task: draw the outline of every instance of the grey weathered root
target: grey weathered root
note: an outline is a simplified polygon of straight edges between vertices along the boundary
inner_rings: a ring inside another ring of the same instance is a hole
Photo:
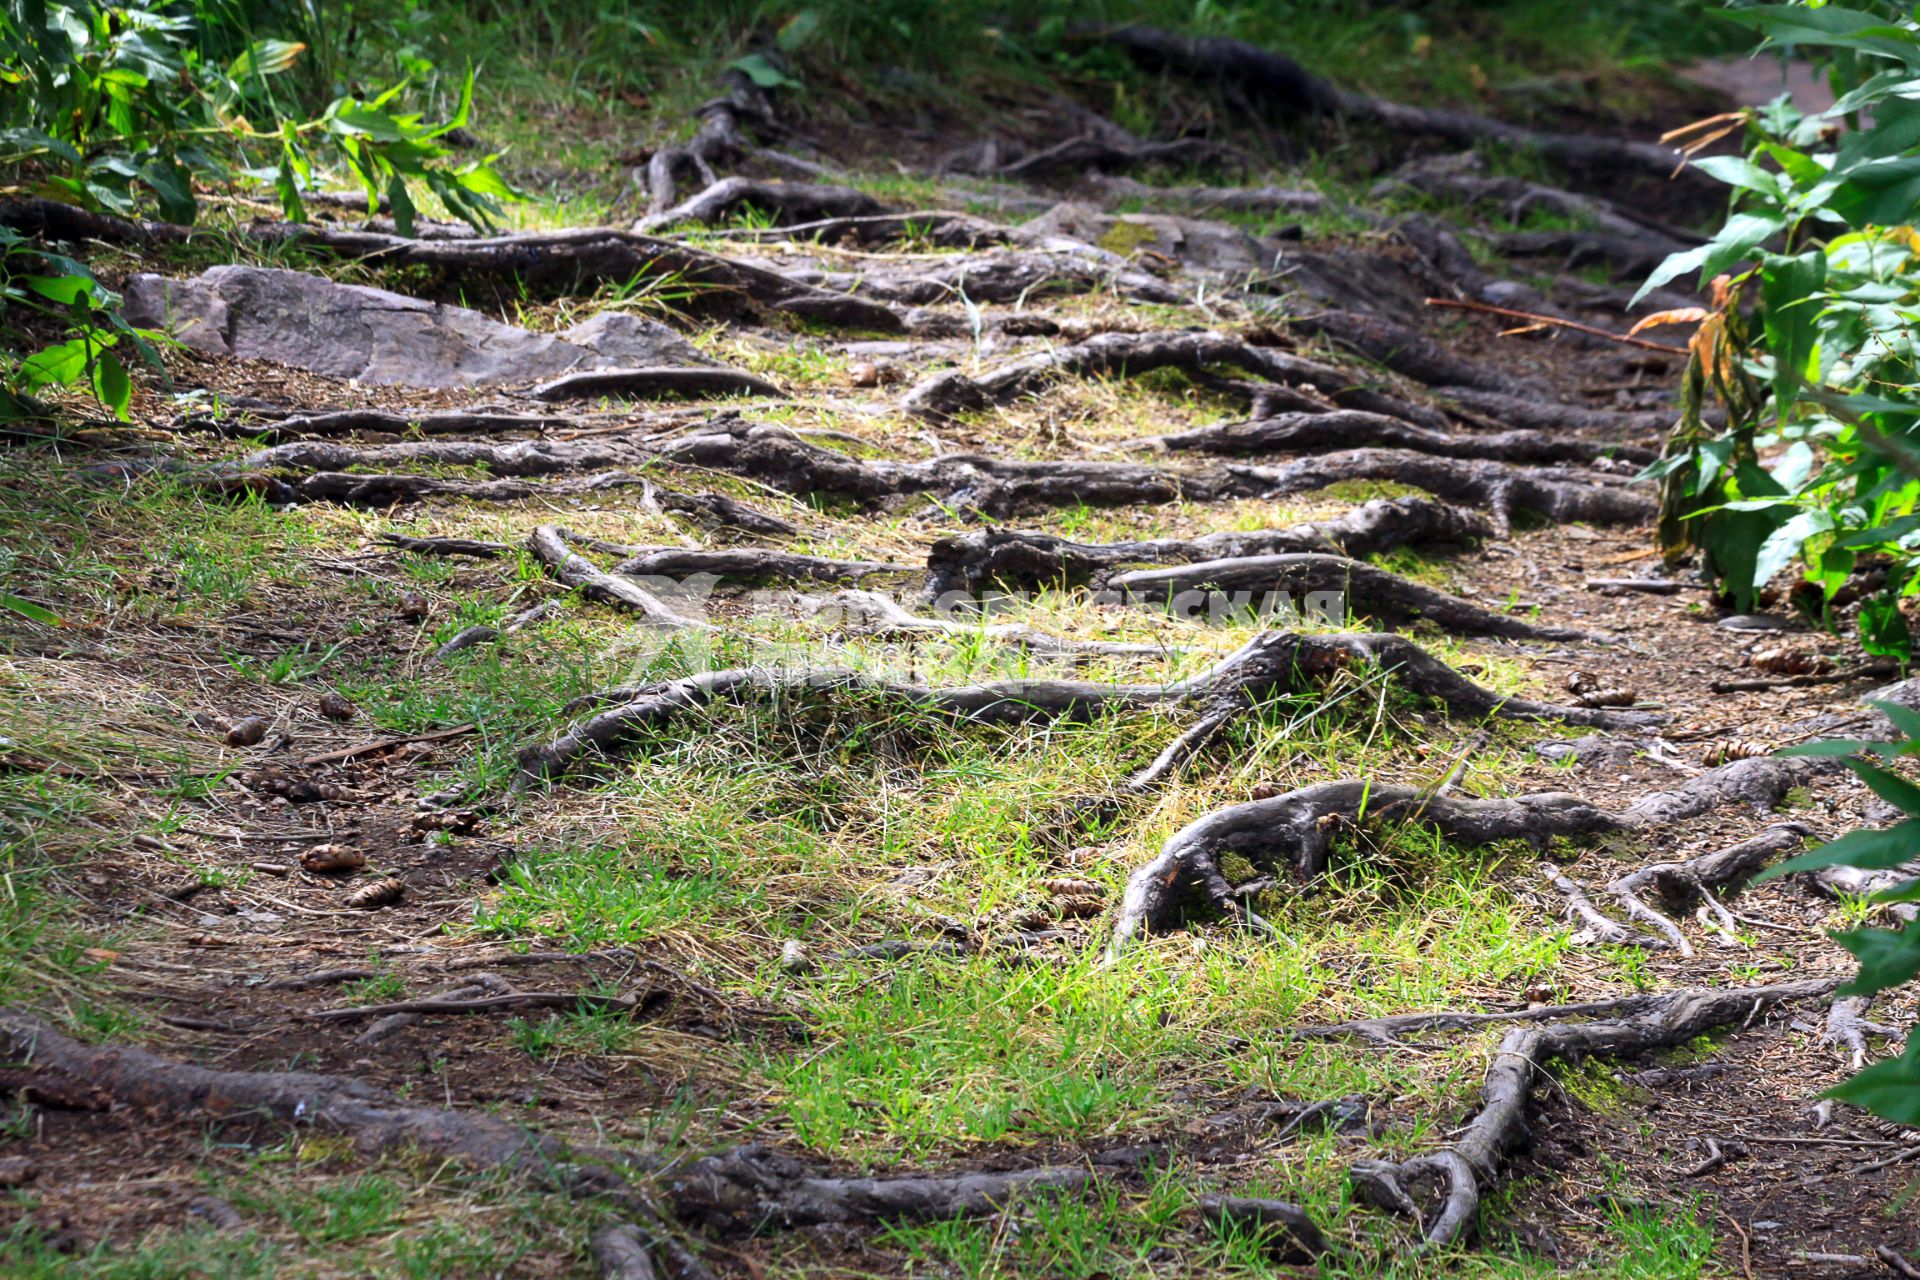
[[[1431,411],[1357,385],[1351,373],[1274,348],[1255,346],[1214,333],[1108,333],[1009,362],[974,377],[957,371],[931,376],[910,389],[901,403],[911,411],[936,417],[1003,404],[1039,391],[1056,378],[1130,375],[1171,367],[1194,373],[1222,366],[1241,369],[1273,384],[1277,393],[1296,386],[1309,388],[1326,398],[1322,407],[1360,409],[1439,426],[1445,422]]]
[[[1831,762],[1809,758],[1762,758],[1741,760],[1697,776],[1676,790],[1652,793],[1621,810],[1607,810],[1567,793],[1549,792],[1502,799],[1462,799],[1411,785],[1359,780],[1320,783],[1273,798],[1227,807],[1202,816],[1171,837],[1156,856],[1131,875],[1116,921],[1110,950],[1116,955],[1144,931],[1164,929],[1180,918],[1190,900],[1199,897],[1231,916],[1245,916],[1240,892],[1221,873],[1221,855],[1237,853],[1264,874],[1311,882],[1326,870],[1338,835],[1366,823],[1416,823],[1460,844],[1480,846],[1503,840],[1521,840],[1542,851],[1554,839],[1625,830],[1661,829],[1724,804],[1776,805],[1790,789],[1834,767]]]
[[[1436,392],[1463,410],[1508,426],[1547,432],[1573,431],[1603,433],[1606,439],[1623,445],[1617,456],[1632,458],[1637,455],[1630,438],[1667,431],[1675,422],[1679,411],[1596,409],[1578,405],[1568,405],[1538,397],[1512,395],[1466,387],[1438,386]]]
[[[1627,477],[1573,468],[1511,466],[1493,461],[1443,458],[1405,450],[1357,449],[1300,459],[1269,468],[1235,464],[1210,469],[1172,470],[1130,463],[1025,461],[971,454],[950,454],[919,462],[859,459],[809,443],[787,428],[722,414],[697,429],[663,440],[636,441],[614,435],[572,440],[477,441],[433,440],[362,446],[327,440],[296,440],[264,449],[206,475],[208,486],[267,491],[273,501],[321,500],[368,504],[445,494],[487,498],[517,498],[645,481],[620,469],[663,460],[743,476],[797,497],[838,499],[876,508],[917,495],[938,495],[945,504],[999,517],[1066,506],[1113,506],[1285,496],[1352,480],[1392,480],[1486,511],[1502,534],[1515,511],[1533,511],[1555,520],[1635,524],[1652,516],[1652,502],[1628,487]],[[385,468],[421,463],[481,466],[507,479],[478,482],[392,472]],[[614,469],[576,482],[573,489],[520,482],[523,477],[572,476],[597,469]]]
[[[561,609],[557,602],[547,601],[504,619],[498,627],[485,624],[476,624],[462,629],[436,649],[433,655],[436,661],[445,662],[455,654],[515,632],[558,613]]]
[[[672,278],[684,294],[683,308],[697,315],[741,317],[757,308],[820,324],[890,332],[903,331],[903,318],[892,308],[864,299],[817,289],[775,272],[670,241],[604,227],[496,236],[425,239],[301,224],[262,223],[245,228],[243,234],[262,243],[296,245],[380,265],[421,267],[452,281],[528,288],[537,293],[558,294],[648,278]],[[0,200],[0,224],[27,234],[67,240],[95,239],[124,244],[167,244],[215,234],[163,223],[142,222],[81,210],[41,198]]]
[[[1673,172],[1677,153],[1668,147],[1597,136],[1545,133],[1468,112],[1415,107],[1342,89],[1283,55],[1228,37],[1190,38],[1150,26],[1130,25],[1086,30],[1082,33],[1119,47],[1143,65],[1168,68],[1188,76],[1231,87],[1253,101],[1292,112],[1335,117],[1374,124],[1398,136],[1432,136],[1466,148],[1492,142],[1535,153],[1569,169],[1586,173],[1630,173],[1665,179]]]
[[[1487,1069],[1477,1112],[1449,1146],[1400,1161],[1357,1160],[1349,1171],[1354,1190],[1369,1202],[1404,1214],[1423,1224],[1426,1247],[1442,1247],[1458,1239],[1475,1221],[1484,1187],[1497,1177],[1505,1153],[1525,1138],[1528,1099],[1533,1086],[1553,1062],[1575,1062],[1592,1057],[1623,1058],[1682,1045],[1709,1031],[1735,1023],[1748,1024],[1761,1013],[1781,1004],[1824,996],[1838,980],[1820,979],[1751,988],[1689,988],[1652,998],[1643,1006],[1617,1017],[1516,1028],[1503,1039]],[[1429,1222],[1413,1193],[1431,1179],[1442,1187],[1440,1204]]]
[[[664,630],[707,630],[708,624],[684,614],[637,582],[609,573],[569,548],[567,531],[555,525],[541,525],[529,536],[528,547],[533,555],[557,580],[591,598],[610,604],[637,615],[643,624]]]
[[[1358,560],[1321,553],[1289,553],[1216,560],[1119,572],[1106,579],[1105,588],[1129,603],[1166,606],[1189,616],[1202,616],[1222,605],[1230,612],[1255,611],[1263,616],[1284,608],[1317,610],[1316,597],[1337,601],[1347,614],[1397,622],[1424,621],[1453,632],[1527,640],[1577,641],[1597,639],[1592,633],[1571,628],[1540,626],[1513,615],[1497,613]]]
[[[1651,889],[1682,910],[1699,903],[1703,920],[1708,922],[1723,945],[1729,945],[1738,923],[1722,902],[1720,894],[1738,887],[1779,855],[1801,848],[1810,832],[1802,823],[1777,823],[1755,836],[1730,847],[1680,862],[1654,862],[1611,881],[1604,892],[1621,907],[1628,919],[1651,930],[1643,934],[1598,912],[1589,893],[1552,868],[1543,869],[1549,882],[1570,900],[1569,912],[1583,923],[1573,942],[1639,946],[1651,949],[1670,948],[1689,958],[1695,951],[1676,921],[1650,904],[1645,896]]]
[[[921,1176],[849,1177],[824,1175],[817,1167],[760,1146],[740,1147],[688,1163],[633,1159],[611,1150],[572,1147],[558,1139],[520,1128],[486,1112],[421,1106],[355,1079],[304,1072],[218,1070],[175,1061],[137,1048],[80,1044],[23,1010],[0,1008],[0,1057],[63,1077],[86,1081],[118,1105],[136,1113],[206,1113],[218,1118],[265,1119],[346,1134],[373,1150],[411,1150],[461,1161],[479,1169],[513,1171],[568,1195],[604,1197],[643,1224],[647,1242],[683,1280],[710,1275],[695,1255],[667,1232],[652,1198],[629,1181],[628,1170],[659,1174],[660,1196],[680,1221],[716,1231],[744,1232],[766,1227],[958,1216],[993,1211],[1033,1191],[1076,1189],[1099,1175],[1089,1166],[1046,1166],[1005,1173],[956,1172]]]
[[[1015,590],[1086,585],[1125,565],[1180,563],[1299,552],[1329,552],[1360,558],[1404,546],[1470,545],[1492,535],[1493,525],[1477,513],[1420,498],[1375,499],[1338,517],[1282,529],[1219,532],[1190,539],[1158,539],[1106,544],[1080,543],[1048,534],[992,528],[936,540],[928,555],[926,594],[933,600],[952,592],[975,596],[996,585]]]
[[[1405,187],[1471,205],[1497,205],[1509,224],[1521,224],[1529,213],[1538,210],[1587,223],[1598,234],[1635,245],[1641,258],[1656,263],[1666,256],[1703,242],[1699,235],[1646,216],[1627,205],[1595,195],[1582,194],[1516,176],[1488,174],[1485,156],[1471,151],[1452,155],[1420,158],[1400,167],[1373,188],[1375,198]]]
[[[724,396],[754,396],[777,397],[783,394],[778,387],[764,379],[735,370],[716,368],[661,367],[588,370],[568,374],[534,388],[530,395],[545,402],[613,397],[636,399]]]
[[[682,679],[611,690],[574,705],[605,707],[573,724],[552,741],[521,750],[517,790],[558,777],[581,759],[608,755],[633,737],[656,730],[709,703],[853,693],[882,698],[962,722],[1007,724],[1046,720],[1083,720],[1117,711],[1144,710],[1254,696],[1319,683],[1358,663],[1379,666],[1414,693],[1440,701],[1452,714],[1472,718],[1554,719],[1612,727],[1644,727],[1659,720],[1649,713],[1569,707],[1502,697],[1474,684],[1412,643],[1391,635],[1312,635],[1273,630],[1261,634],[1206,671],[1175,682],[1123,684],[1060,679],[1010,680],[946,688],[884,680],[849,669],[784,671],[762,668],[736,668],[702,673]]]
[[[1541,395],[1541,390],[1492,367],[1459,357],[1422,333],[1381,316],[1352,311],[1328,310],[1291,320],[1292,327],[1311,334],[1327,337],[1405,376],[1432,387],[1462,387],[1514,396]]]
[[[873,218],[886,212],[879,200],[855,188],[806,182],[774,182],[736,176],[716,180],[686,200],[637,220],[631,229],[637,234],[651,234],[681,224],[716,225],[749,208],[771,216],[775,226],[782,227],[832,220]]]
[[[786,278],[838,296],[851,296],[911,307],[929,306],[966,299],[976,303],[1010,303],[1029,299],[1107,291],[1145,302],[1177,306],[1190,300],[1176,285],[1112,256],[1010,249],[959,257],[929,265],[851,272],[834,272],[800,267],[786,272]],[[965,323],[953,317],[924,317],[936,332],[959,336],[969,331]]]
[[[1073,639],[1051,635],[1025,624],[923,617],[914,614],[887,596],[868,591],[850,590],[823,597],[799,597],[795,602],[804,613],[841,631],[882,639],[945,638],[955,640],[984,640],[1021,647],[1040,655],[1165,656],[1171,652],[1165,645]]]
[[[1133,441],[1130,447],[1197,451],[1226,457],[1271,453],[1301,453],[1369,447],[1395,448],[1459,459],[1486,459],[1522,463],[1593,463],[1610,457],[1645,464],[1657,456],[1656,450],[1622,443],[1574,439],[1557,432],[1524,429],[1477,433],[1448,433],[1425,428],[1391,416],[1355,410],[1338,410],[1318,413],[1285,413],[1238,423],[1223,424]]]
[[[1565,467],[1518,467],[1481,460],[1451,459],[1399,450],[1358,449],[1296,460],[1273,467],[1232,469],[1249,487],[1258,487],[1269,497],[1306,492],[1353,480],[1390,480],[1418,488],[1446,501],[1476,507],[1492,520],[1496,534],[1506,535],[1516,512],[1532,512],[1553,521],[1604,524],[1640,524],[1652,518],[1655,504],[1630,486],[1630,477]]]

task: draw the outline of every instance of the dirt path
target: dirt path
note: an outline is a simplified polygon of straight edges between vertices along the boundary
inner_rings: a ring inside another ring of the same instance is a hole
[[[32,1274],[259,1274],[1096,1275],[1429,1274],[1422,1247],[1456,1250],[1487,1274],[1868,1276],[1920,1242],[1909,1198],[1920,1144],[1816,1095],[1915,1015],[1910,992],[1864,1010],[1830,995],[1850,964],[1823,931],[1872,910],[1831,884],[1744,881],[1794,848],[1887,815],[1847,776],[1772,749],[1874,730],[1859,698],[1892,678],[1789,613],[1726,619],[1691,573],[1650,553],[1651,494],[1631,479],[1658,450],[1681,357],[1488,314],[1493,305],[1620,331],[1629,272],[1685,237],[1614,180],[1555,187],[1440,150],[1393,174],[1338,233],[1273,222],[1329,214],[1327,196],[1257,187],[1156,188],[1100,172],[1169,157],[1092,122],[1070,147],[1001,150],[971,212],[911,212],[858,191],[725,183],[640,232],[404,241],[377,230],[242,234],[231,266],[173,235],[14,204],[7,221],[88,244],[150,321],[174,326],[173,391],[141,386],[134,431],[99,425],[13,449],[12,563],[67,606],[61,629],[14,624],[7,661],[9,823],[26,833],[12,895],[2,1219]],[[693,145],[705,164],[767,169],[719,106]],[[1413,131],[1440,127],[1352,99],[1338,113]],[[672,205],[691,158],[662,157],[656,204]],[[1367,1021],[1440,1010],[1489,1016],[1432,1027]],[[1631,139],[1590,136],[1570,157],[1616,156]]]

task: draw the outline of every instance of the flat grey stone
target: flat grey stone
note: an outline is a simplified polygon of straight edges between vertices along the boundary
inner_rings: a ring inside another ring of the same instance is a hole
[[[536,382],[579,370],[632,366],[712,366],[683,338],[662,324],[626,313],[602,313],[558,335],[536,333],[501,322],[476,311],[284,269],[223,264],[185,281],[145,273],[133,277],[124,289],[126,315],[135,325],[166,330],[196,352],[239,359],[264,359],[334,377],[373,384],[433,388]]]

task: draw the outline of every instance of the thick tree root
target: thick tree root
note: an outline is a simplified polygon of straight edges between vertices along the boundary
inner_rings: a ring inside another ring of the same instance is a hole
[[[1677,153],[1667,147],[1597,136],[1544,133],[1467,112],[1419,108],[1342,89],[1313,74],[1288,57],[1226,37],[1189,38],[1149,26],[1129,25],[1116,28],[1088,29],[1082,34],[1115,45],[1148,67],[1166,67],[1194,78],[1232,87],[1254,101],[1309,115],[1327,115],[1374,124],[1397,136],[1435,136],[1465,148],[1492,142],[1535,153],[1570,169],[1593,173],[1624,172],[1666,179],[1674,169]]]
[[[910,212],[836,217],[767,228],[727,228],[720,232],[730,239],[754,242],[785,241],[836,244],[849,242],[858,246],[885,245],[912,238],[943,249],[978,249],[991,246],[1029,243],[1020,228],[995,223],[968,213],[949,210],[924,210]]]
[[[1337,599],[1344,614],[1405,622],[1424,621],[1454,632],[1530,640],[1576,641],[1596,639],[1591,633],[1569,628],[1539,626],[1512,615],[1496,613],[1357,560],[1319,553],[1293,553],[1218,560],[1121,572],[1106,579],[1106,588],[1131,603],[1165,606],[1192,617],[1216,611],[1231,615],[1251,610],[1262,616],[1285,611],[1314,612],[1325,602]]]
[[[1419,488],[1443,500],[1475,507],[1489,515],[1499,536],[1507,535],[1514,513],[1527,510],[1557,522],[1578,521],[1599,524],[1642,524],[1653,517],[1654,503],[1630,487],[1628,477],[1560,467],[1513,467],[1485,461],[1449,459],[1397,450],[1360,449],[1297,460],[1278,466],[1235,471],[1243,483],[1270,497],[1311,491],[1352,480],[1389,480]]]
[[[1872,999],[1868,996],[1845,996],[1832,1002],[1822,1035],[1822,1041],[1848,1053],[1849,1070],[1858,1072],[1865,1066],[1869,1053],[1868,1037],[1878,1037],[1898,1043],[1905,1039],[1906,1033],[1897,1027],[1868,1020],[1865,1016]]]
[[[1011,303],[1032,299],[1107,291],[1139,301],[1182,306],[1191,298],[1171,283],[1118,259],[1053,252],[1006,250],[964,257],[927,266],[846,273],[805,268],[787,271],[786,278],[837,297],[851,295],[904,306],[923,307],[966,299],[976,303]],[[936,329],[957,334],[967,332],[964,325],[947,322]]]
[[[434,659],[444,663],[455,654],[520,630],[559,612],[561,607],[554,601],[548,601],[506,618],[498,627],[482,624],[478,624],[462,629],[435,650]]]
[[[818,1176],[808,1165],[763,1147],[746,1145],[693,1163],[669,1179],[666,1193],[681,1220],[726,1233],[749,1232],[767,1227],[790,1228],[854,1222],[892,1221],[971,1216],[993,1212],[1037,1192],[1077,1190],[1098,1176],[1092,1168],[1047,1166],[1004,1173],[965,1172],[956,1174],[875,1178]]]
[[[631,577],[684,578],[705,574],[722,581],[747,582],[800,581],[830,582],[859,580],[877,574],[918,574],[917,565],[870,561],[849,561],[756,548],[696,549],[654,547],[617,549],[628,557],[613,568],[614,575]]]
[[[266,244],[295,244],[362,261],[427,268],[451,280],[507,286],[522,284],[538,293],[561,294],[644,278],[670,278],[686,292],[683,308],[700,315],[740,318],[756,307],[816,323],[887,332],[903,331],[903,319],[891,308],[866,300],[812,288],[777,273],[669,241],[601,227],[486,237],[426,239],[298,224],[254,224],[243,233]],[[142,222],[84,211],[52,201],[33,198],[0,201],[0,224],[29,235],[66,240],[95,239],[121,244],[181,243],[215,234],[162,223]]]
[[[644,625],[665,630],[709,630],[707,623],[681,613],[637,582],[608,573],[567,547],[567,532],[555,525],[541,525],[529,536],[528,547],[533,556],[559,581],[589,597],[637,614]]]
[[[1436,392],[1468,412],[1508,426],[1546,432],[1574,431],[1604,433],[1605,440],[1618,443],[1614,455],[1633,461],[1651,446],[1635,446],[1625,442],[1632,437],[1665,432],[1677,421],[1678,410],[1614,410],[1562,404],[1536,397],[1526,397],[1456,386],[1437,386]],[[1604,453],[1607,444],[1597,444]]]
[[[631,228],[636,234],[651,234],[682,224],[718,225],[744,209],[752,209],[772,216],[776,226],[785,227],[827,220],[860,219],[885,214],[884,206],[872,196],[851,187],[799,182],[771,182],[736,176],[716,181],[683,202],[641,218]]]
[[[1131,875],[1115,924],[1110,951],[1116,955],[1144,931],[1159,931],[1174,922],[1195,894],[1232,915],[1242,914],[1241,896],[1220,871],[1220,856],[1232,851],[1273,875],[1311,882],[1326,870],[1337,836],[1360,822],[1416,822],[1459,844],[1480,846],[1503,840],[1520,840],[1542,850],[1555,838],[1587,836],[1618,830],[1663,829],[1719,806],[1738,804],[1773,806],[1792,788],[1834,767],[1828,760],[1764,757],[1738,761],[1699,775],[1673,791],[1651,793],[1622,810],[1606,810],[1570,794],[1551,792],[1501,799],[1460,799],[1411,785],[1359,780],[1320,783],[1269,799],[1224,808],[1198,818],[1168,840],[1159,853]]]
[[[1702,242],[1698,235],[1643,216],[1630,207],[1598,196],[1587,195],[1509,175],[1488,176],[1485,158],[1475,151],[1422,159],[1403,165],[1373,188],[1373,196],[1382,197],[1403,186],[1470,205],[1496,204],[1509,223],[1520,224],[1531,211],[1540,210],[1590,224],[1595,232],[1636,246],[1641,255],[1653,262]]]
[[[1328,338],[1386,366],[1397,373],[1432,387],[1461,387],[1513,396],[1539,395],[1541,390],[1491,367],[1460,358],[1420,332],[1379,316],[1349,311],[1329,310],[1291,320],[1292,328]]]
[[[1309,387],[1328,398],[1328,406],[1360,409],[1438,425],[1430,411],[1356,385],[1353,374],[1273,348],[1258,347],[1214,333],[1163,333],[1108,333],[1007,363],[974,377],[957,371],[931,376],[908,391],[901,404],[912,412],[938,417],[1000,405],[1037,393],[1055,378],[1132,375],[1169,367],[1195,373],[1219,366],[1238,368],[1277,385],[1276,390],[1297,386]]]
[[[1484,1185],[1496,1177],[1505,1152],[1525,1138],[1527,1099],[1535,1082],[1554,1061],[1573,1063],[1591,1057],[1622,1058],[1682,1045],[1707,1032],[1735,1023],[1748,1024],[1759,1014],[1780,1004],[1823,996],[1837,986],[1837,980],[1812,980],[1745,989],[1685,989],[1660,997],[1644,1009],[1622,1017],[1514,1029],[1503,1040],[1487,1070],[1479,1109],[1460,1136],[1444,1149],[1397,1162],[1363,1160],[1352,1165],[1349,1176],[1358,1195],[1423,1222],[1426,1247],[1440,1247],[1455,1241],[1475,1221]],[[1411,1191],[1427,1179],[1438,1179],[1445,1191],[1438,1211],[1428,1223]]]
[[[1208,1194],[1200,1197],[1198,1203],[1203,1218],[1218,1225],[1249,1229],[1267,1234],[1270,1245],[1283,1261],[1309,1262],[1332,1251],[1324,1236],[1308,1214],[1297,1205],[1278,1200]]]
[[[684,397],[735,396],[780,397],[784,392],[764,379],[736,370],[713,368],[663,368],[597,369],[572,373],[536,387],[530,394],[538,400],[553,401],[592,399],[604,397],[648,399]]]
[[[854,692],[881,697],[961,721],[1005,724],[1054,719],[1083,720],[1115,711],[1140,710],[1262,694],[1319,682],[1359,663],[1379,665],[1415,693],[1441,701],[1452,714],[1476,718],[1562,719],[1585,724],[1644,726],[1658,718],[1645,713],[1570,707],[1500,697],[1474,684],[1411,643],[1391,635],[1311,635],[1278,631],[1262,633],[1203,673],[1166,684],[1116,684],[1054,679],[1002,681],[940,689],[877,678],[843,668],[788,672],[759,668],[737,668],[702,673],[678,680],[615,689],[569,705],[569,711],[595,705],[608,708],[575,723],[553,741],[521,750],[516,789],[556,778],[582,758],[607,755],[633,736],[656,730],[709,703]]]
[[[1302,552],[1330,552],[1360,558],[1402,546],[1469,545],[1493,534],[1493,525],[1475,513],[1422,498],[1375,499],[1339,517],[1276,530],[1224,531],[1189,539],[1160,539],[1108,544],[1080,543],[1046,534],[992,529],[940,538],[928,556],[927,596],[936,599],[949,592],[975,596],[996,585],[1013,590],[1086,585],[1115,569],[1138,564],[1168,564]]]
[[[1470,434],[1438,432],[1392,417],[1352,409],[1318,413],[1288,413],[1244,422],[1219,425],[1133,441],[1129,447],[1197,451],[1226,457],[1271,453],[1301,453],[1369,447],[1395,448],[1453,458],[1499,460],[1522,463],[1591,463],[1610,457],[1646,464],[1658,456],[1656,450],[1623,444],[1570,439],[1561,434],[1526,429]]]

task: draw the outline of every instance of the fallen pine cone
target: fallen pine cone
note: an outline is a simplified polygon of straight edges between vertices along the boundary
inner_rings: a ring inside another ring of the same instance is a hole
[[[320,696],[317,703],[318,712],[327,719],[342,722],[352,720],[357,713],[355,705],[337,692],[327,691]]]
[[[1103,891],[1100,883],[1085,879],[1069,877],[1043,879],[1042,887],[1055,897],[1074,897],[1090,895],[1100,895]]]
[[[1270,782],[1263,782],[1253,785],[1249,790],[1249,797],[1253,800],[1265,800],[1274,798],[1282,793],[1282,789],[1277,784]]]
[[[1018,932],[1035,932],[1050,928],[1056,920],[1051,911],[1040,908],[1028,908],[1011,913],[1007,918],[1008,926]]]
[[[1771,674],[1790,675],[1819,674],[1832,669],[1835,664],[1834,659],[1814,651],[1784,646],[1757,652],[1749,657],[1749,663],[1754,669]]]
[[[224,738],[225,744],[231,747],[248,747],[259,744],[265,737],[270,726],[266,718],[258,716],[248,716],[234,723],[228,728]]]
[[[1773,745],[1753,740],[1729,740],[1716,744],[1705,753],[1704,761],[1710,768],[1742,759],[1756,758],[1771,754],[1774,750]]]
[[[1070,919],[1095,917],[1103,913],[1106,907],[1105,899],[1101,894],[1078,894],[1058,896],[1055,900],[1055,909],[1061,918]]]
[[[398,603],[397,614],[402,620],[414,622],[424,621],[429,615],[430,609],[426,596],[416,592],[410,592],[401,597]]]
[[[388,877],[363,886],[347,896],[346,906],[357,909],[374,909],[397,901],[405,891],[405,883],[396,877]]]
[[[354,870],[364,866],[366,859],[362,851],[344,844],[327,843],[310,847],[299,856],[303,868],[311,872],[321,873]]]
[[[1565,685],[1569,692],[1579,695],[1600,687],[1600,680],[1595,674],[1585,671],[1575,671],[1566,676]]]
[[[1637,700],[1637,696],[1634,692],[1621,688],[1594,688],[1589,691],[1576,693],[1576,701],[1581,705],[1592,708],[1621,707],[1632,706]]]

